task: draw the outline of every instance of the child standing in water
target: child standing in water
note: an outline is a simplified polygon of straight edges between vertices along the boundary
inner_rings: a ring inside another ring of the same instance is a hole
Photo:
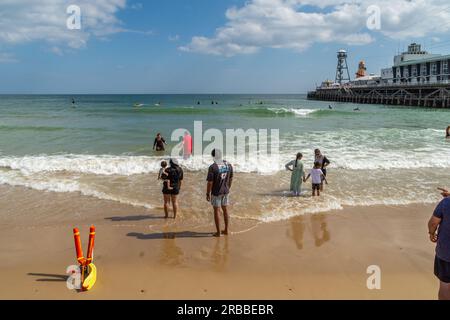
[[[168,171],[167,173],[168,165],[166,161],[162,161],[161,164],[161,168],[158,175],[158,180],[163,180],[163,190],[173,190],[173,189],[170,185],[170,181]]]
[[[311,176],[312,178],[312,197],[316,196],[316,190],[317,192],[317,196],[320,196],[320,188],[323,180],[327,185],[328,183],[324,174],[322,170],[321,171],[321,166],[320,162],[315,162],[314,167],[310,172],[305,180],[305,183]]]

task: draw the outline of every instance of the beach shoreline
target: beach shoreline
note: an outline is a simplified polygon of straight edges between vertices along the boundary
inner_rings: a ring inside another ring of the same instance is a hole
[[[146,209],[74,194],[69,196],[56,193],[38,191],[19,187],[1,186],[0,206],[3,210],[0,234],[0,277],[5,289],[0,292],[0,299],[436,299],[438,283],[433,274],[434,246],[428,239],[426,225],[435,205],[351,207],[319,214],[308,214],[281,221],[265,223],[232,218],[232,236],[217,239],[210,236],[214,230],[213,221],[198,224],[186,218],[163,220],[161,208]],[[98,282],[91,292],[79,293],[66,289],[65,269],[76,262],[72,233],[72,227],[80,227],[83,246],[87,246],[88,227],[93,223],[98,227],[94,260],[99,271]],[[368,277],[367,268],[374,264],[381,268],[381,290],[368,290],[366,283]],[[49,204],[43,208],[33,206],[33,197],[43,198]],[[7,215],[15,214],[14,223]],[[77,214],[69,214],[76,208]]]

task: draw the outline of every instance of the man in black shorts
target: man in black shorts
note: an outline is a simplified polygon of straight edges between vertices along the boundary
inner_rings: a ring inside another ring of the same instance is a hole
[[[430,239],[433,243],[437,243],[434,271],[435,275],[440,281],[439,300],[450,300],[450,197],[448,191],[442,188],[444,198],[436,208],[428,224]]]
[[[178,202],[177,198],[180,192],[181,187],[184,174],[182,168],[178,165],[178,161],[175,159],[170,159],[170,167],[167,172],[169,183],[163,184],[164,206],[165,218],[168,218],[169,214],[168,213],[168,208],[171,201],[172,203],[173,211],[174,215],[174,219],[176,218],[178,210]]]

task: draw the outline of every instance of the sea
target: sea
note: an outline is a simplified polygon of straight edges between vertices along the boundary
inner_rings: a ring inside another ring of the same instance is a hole
[[[305,95],[210,95],[0,95],[0,185],[30,189],[48,193],[64,193],[69,200],[73,194],[150,209],[161,210],[161,182],[156,179],[161,160],[168,159],[180,140],[172,141],[172,133],[178,129],[194,132],[194,123],[202,122],[203,135],[208,129],[216,129],[225,134],[227,129],[279,130],[279,154],[276,160],[263,156],[258,152],[231,159],[235,174],[231,197],[233,217],[264,222],[281,220],[304,214],[325,213],[331,210],[340,210],[348,206],[405,205],[435,203],[439,200],[438,187],[450,187],[450,139],[445,139],[445,129],[450,123],[450,110],[379,105],[308,101]],[[178,159],[185,173],[180,202],[184,219],[199,220],[210,219],[210,207],[204,198],[207,169],[212,160],[206,155],[199,162],[195,155],[189,159]],[[310,181],[304,184],[302,197],[290,197],[289,188],[290,174],[284,167],[299,152],[303,153],[306,172],[312,167],[314,148],[320,148],[330,161],[328,183],[320,198],[312,198]],[[166,153],[153,152],[152,147],[156,133],[161,133],[168,143]],[[203,142],[200,149],[204,149],[209,143]]]

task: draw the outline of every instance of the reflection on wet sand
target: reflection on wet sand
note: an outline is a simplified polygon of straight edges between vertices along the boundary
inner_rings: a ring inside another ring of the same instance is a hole
[[[163,235],[163,239],[160,251],[159,261],[162,264],[175,267],[177,266],[181,266],[183,262],[183,256],[184,254],[182,249],[176,245],[176,232],[169,232],[169,228],[165,228],[161,231],[164,231],[160,234]]]
[[[320,247],[331,239],[326,220],[326,216],[321,214],[311,215],[310,220],[311,231],[314,241],[315,247]],[[298,250],[302,250],[304,246],[304,236],[306,225],[306,220],[305,216],[299,216],[291,219],[291,228],[287,230],[287,236],[292,239],[293,239],[295,243]]]
[[[184,254],[182,249],[176,245],[176,238],[173,234],[167,233],[168,237],[162,243],[159,260],[161,264],[175,267],[183,265],[183,258]]]
[[[330,240],[330,233],[327,228],[327,224],[325,215],[321,214],[317,214],[319,215],[312,215],[311,218],[311,223],[312,231],[315,241],[315,245],[318,247],[322,246],[325,243]]]
[[[300,215],[300,217],[293,218],[291,221],[291,230],[288,229],[287,232],[288,237],[292,238],[294,241],[298,250],[302,250],[303,248],[303,239],[305,227],[304,217]]]
[[[229,242],[228,237],[224,237],[220,238],[216,238],[214,248],[212,252],[212,259],[211,259],[217,270],[218,271],[222,271],[226,269],[228,261],[229,249]]]

